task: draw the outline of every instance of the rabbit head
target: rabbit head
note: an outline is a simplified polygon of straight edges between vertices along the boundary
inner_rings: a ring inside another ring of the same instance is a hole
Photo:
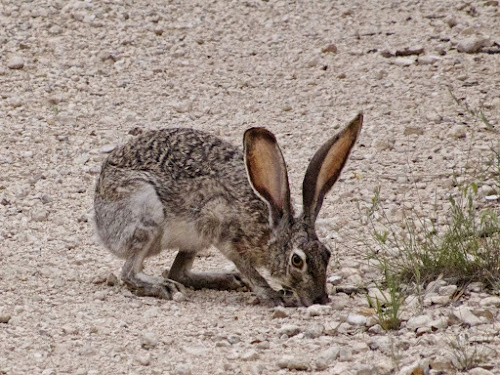
[[[270,261],[264,266],[268,268],[272,277],[284,287],[292,290],[300,303],[305,306],[317,303],[324,304],[328,302],[328,296],[326,290],[326,274],[331,253],[316,235],[315,223],[325,196],[337,180],[361,129],[363,116],[360,112],[343,130],[323,144],[313,157],[307,169],[303,182],[303,211],[296,217],[291,202],[286,165],[275,136],[269,131],[263,128],[251,128],[244,133],[244,150],[245,164],[249,181],[255,193],[269,206],[269,224],[271,233],[267,248]]]

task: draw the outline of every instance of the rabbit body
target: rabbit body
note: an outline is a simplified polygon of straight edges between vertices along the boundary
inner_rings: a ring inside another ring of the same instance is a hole
[[[318,239],[314,230],[314,222],[325,192],[318,188],[304,195],[304,201],[312,202],[302,215],[295,217],[290,201],[286,167],[275,138],[270,132],[259,127],[245,133],[244,151],[214,136],[191,129],[174,128],[146,132],[112,151],[104,163],[96,185],[94,204],[97,233],[104,245],[115,255],[126,260],[122,270],[122,280],[136,294],[170,299],[177,292],[187,286],[197,289],[208,288],[232,290],[248,284],[261,301],[270,305],[283,305],[283,297],[269,285],[256,269],[266,267],[274,279],[293,291],[301,304],[324,303],[328,300],[326,292],[326,273],[330,252]],[[213,245],[237,266],[239,273],[192,273],[191,268],[197,252]],[[166,278],[151,276],[143,272],[143,260],[158,253],[164,249],[175,249],[179,251]],[[325,175],[322,158],[311,170],[309,180],[317,181],[316,175]],[[352,143],[344,153],[344,162],[350,150]]]

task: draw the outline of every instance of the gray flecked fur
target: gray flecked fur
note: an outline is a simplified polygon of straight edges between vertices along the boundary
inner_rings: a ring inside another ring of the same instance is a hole
[[[97,232],[104,245],[116,256],[126,259],[121,278],[131,290],[138,294],[170,299],[176,291],[183,291],[183,286],[196,288],[237,289],[244,285],[239,274],[206,273],[196,274],[189,271],[197,252],[213,244],[232,261],[261,302],[270,305],[284,304],[281,294],[272,289],[256,269],[262,267],[267,268],[273,278],[293,291],[301,304],[324,303],[328,300],[325,287],[327,267],[330,253],[318,239],[314,230],[315,217],[293,216],[293,209],[275,224],[269,222],[270,205],[256,194],[248,180],[243,153],[240,149],[211,135],[191,129],[164,129],[144,133],[112,152],[104,163],[96,186],[94,206]],[[166,278],[153,277],[142,273],[143,261],[146,257],[157,254],[165,248],[180,250]],[[291,266],[291,257],[295,250],[306,256],[305,263],[300,271]]]

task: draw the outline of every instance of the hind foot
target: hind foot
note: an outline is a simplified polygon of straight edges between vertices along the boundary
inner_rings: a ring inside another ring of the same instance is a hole
[[[173,272],[167,269],[162,274],[163,277],[179,282],[186,287],[190,287],[196,290],[203,289],[228,290],[248,291],[250,289],[247,283],[241,278],[240,274],[236,272],[232,273],[205,273],[179,272]]]
[[[168,300],[172,299],[175,293],[184,293],[185,289],[183,285],[173,280],[152,277],[143,273],[139,273],[132,277],[121,277],[124,283],[131,292],[139,296],[149,296]]]

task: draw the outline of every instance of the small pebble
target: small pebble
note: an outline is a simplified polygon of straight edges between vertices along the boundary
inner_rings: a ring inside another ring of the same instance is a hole
[[[347,317],[347,322],[352,325],[365,325],[367,321],[367,319],[365,316],[358,314],[349,314]]]
[[[287,318],[289,315],[288,311],[283,307],[282,306],[278,306],[273,309],[272,318],[275,319],[283,318]]]
[[[282,358],[278,360],[278,367],[282,369],[285,369],[301,371],[305,371],[309,370],[309,365],[306,361],[296,357],[288,355],[287,355],[282,357]]]
[[[9,313],[2,311],[0,313],[0,323],[6,324],[10,321],[11,317],[11,315]]]
[[[481,37],[472,37],[461,41],[457,44],[457,48],[458,52],[469,53],[478,53],[481,48],[490,46],[491,45],[491,41],[487,38]]]
[[[188,364],[178,364],[171,373],[173,375],[192,375],[192,371]]]
[[[7,63],[7,67],[10,69],[22,69],[24,66],[24,60],[22,57],[18,56],[11,56],[8,61]]]
[[[258,352],[252,349],[244,352],[240,355],[240,359],[244,361],[253,361],[259,359],[260,356],[259,356]]]
[[[321,52],[324,53],[337,53],[337,48],[335,44],[330,44],[322,48]]]
[[[415,59],[410,57],[399,57],[397,58],[396,58],[391,62],[395,65],[404,67],[413,65],[415,61]]]
[[[183,293],[179,292],[175,292],[173,296],[172,295],[172,300],[176,302],[183,302],[188,300],[188,299]]]
[[[147,331],[142,334],[141,339],[141,347],[146,349],[150,349],[156,347],[158,343],[158,338],[153,332]]]
[[[141,353],[138,355],[136,357],[137,362],[143,366],[149,366],[151,361],[151,357],[150,353],[146,352],[145,353]]]
[[[300,331],[301,331],[299,326],[292,324],[285,324],[278,330],[278,334],[281,335],[286,335],[289,337],[295,336],[296,335],[300,333]]]

